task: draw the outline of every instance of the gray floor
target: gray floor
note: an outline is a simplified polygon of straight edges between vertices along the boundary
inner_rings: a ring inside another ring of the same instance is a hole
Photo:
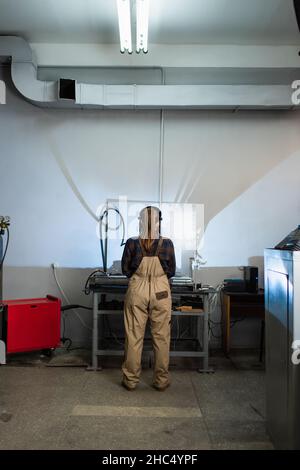
[[[28,362],[18,360],[0,368],[0,449],[190,449],[273,449],[265,429],[265,376],[263,368],[254,355],[242,353],[227,360],[218,353],[210,360],[215,369],[215,374],[203,375],[192,369],[182,369],[176,363],[171,366],[172,386],[164,392],[157,392],[150,387],[152,374],[148,367],[144,370],[139,388],[133,392],[128,392],[120,386],[120,369],[108,367],[99,372],[87,372],[84,367],[49,367],[48,361],[39,360]]]

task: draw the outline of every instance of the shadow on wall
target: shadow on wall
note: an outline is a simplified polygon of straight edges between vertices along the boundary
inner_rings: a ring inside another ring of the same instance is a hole
[[[166,112],[165,129],[165,186],[164,191],[165,199],[180,202],[204,203],[205,207],[205,225],[233,201],[282,162],[290,157],[300,148],[299,120],[300,112],[278,111],[253,111],[232,112],[222,111],[184,111],[180,112],[170,111]],[[174,156],[178,157],[174,166]]]

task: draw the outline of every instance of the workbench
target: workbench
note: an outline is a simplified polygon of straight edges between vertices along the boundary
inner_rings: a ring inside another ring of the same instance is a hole
[[[172,317],[180,316],[197,318],[196,337],[197,342],[203,346],[201,351],[196,350],[190,351],[185,350],[175,351],[170,351],[170,357],[191,357],[200,359],[201,363],[198,369],[199,372],[213,372],[209,367],[209,320],[210,296],[217,292],[212,288],[202,289],[184,290],[180,291],[177,287],[173,290],[171,285],[171,291],[172,299],[179,298],[186,296],[200,298],[203,300],[203,312],[184,311],[172,310]],[[127,289],[127,285],[116,285],[115,281],[111,284],[106,280],[105,284],[101,282],[101,278],[96,278],[91,280],[89,288],[93,295],[93,327],[92,350],[92,361],[89,370],[101,370],[101,364],[99,364],[99,357],[104,356],[123,356],[125,351],[114,349],[99,349],[99,340],[101,337],[101,333],[99,317],[105,315],[110,316],[119,315],[123,315],[123,310],[107,310],[99,307],[100,303],[100,296],[109,294],[112,295],[124,296]]]

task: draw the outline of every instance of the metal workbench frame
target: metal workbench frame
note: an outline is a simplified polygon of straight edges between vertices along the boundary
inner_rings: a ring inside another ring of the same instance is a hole
[[[203,312],[197,313],[187,311],[183,312],[175,310],[172,310],[172,316],[190,316],[197,318],[197,339],[199,343],[203,345],[202,351],[170,351],[170,357],[191,357],[200,358],[202,361],[202,367],[199,367],[198,372],[202,372],[209,373],[214,371],[209,366],[209,317],[210,313],[209,302],[209,296],[216,292],[212,289],[200,291],[202,290],[187,292],[188,291],[172,293],[172,298],[175,298],[179,296],[195,296],[202,297],[203,301]],[[99,315],[108,315],[123,314],[123,310],[105,310],[99,309],[99,295],[106,294],[112,295],[111,290],[103,288],[95,287],[91,289],[93,293],[93,324],[92,347],[92,363],[88,370],[102,370],[101,365],[99,366],[98,360],[99,356],[124,356],[124,350],[104,349],[98,349],[99,345]],[[201,339],[201,318],[203,318],[203,335]],[[115,293],[120,295],[120,291]]]

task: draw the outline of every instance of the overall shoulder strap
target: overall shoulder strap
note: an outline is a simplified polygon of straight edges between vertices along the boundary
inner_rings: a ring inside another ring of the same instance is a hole
[[[163,237],[160,237],[157,247],[155,254],[155,256],[158,256],[160,250],[163,242]]]
[[[140,236],[138,239],[139,241],[142,253],[142,255],[143,257],[147,255],[143,245]]]

